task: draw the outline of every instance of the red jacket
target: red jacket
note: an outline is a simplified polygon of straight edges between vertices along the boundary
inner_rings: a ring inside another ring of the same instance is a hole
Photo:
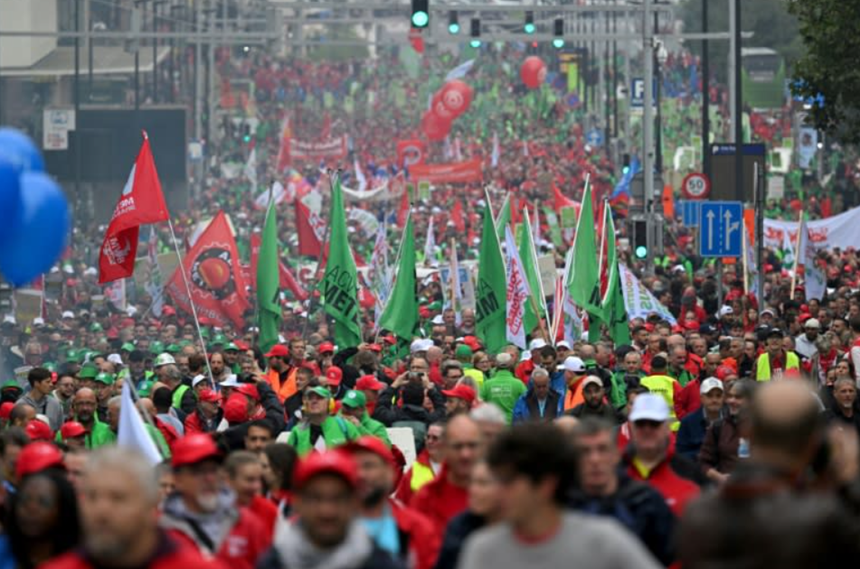
[[[195,548],[186,546],[162,533],[159,544],[154,557],[147,566],[147,569],[228,569],[223,563],[215,559],[209,560],[203,558]],[[70,551],[45,563],[41,567],[47,569],[96,569],[96,567],[81,548]]]
[[[411,485],[413,470],[414,466],[410,466],[400,479],[395,491],[394,497],[405,505],[409,505],[414,495]],[[427,450],[423,449],[417,457],[415,461],[431,469],[429,454]]]
[[[651,470],[647,477],[643,476],[633,463],[631,457],[627,456],[627,473],[632,479],[646,482],[663,496],[668,506],[677,517],[681,517],[688,502],[697,497],[700,492],[699,486],[690,480],[682,477],[676,472],[673,466],[674,449],[669,449],[666,454],[666,458]]]
[[[171,425],[157,417],[153,417],[156,426],[163,436],[167,444],[168,448],[172,451],[174,444],[178,441],[180,437],[175,428]]]
[[[432,523],[437,535],[443,535],[448,522],[456,515],[466,510],[468,503],[467,488],[453,485],[448,481],[447,468],[443,467],[438,476],[431,482],[425,485],[412,499],[409,506],[413,509],[426,515]]]
[[[432,522],[424,515],[413,509],[406,507],[394,500],[388,500],[399,531],[407,536],[409,549],[407,563],[408,569],[433,569],[439,552],[440,542],[440,535],[435,530]]]
[[[680,420],[699,409],[701,407],[700,390],[700,380],[694,379],[681,389],[675,402],[676,417]]]
[[[263,522],[247,508],[239,508],[236,518],[214,556],[216,558],[232,569],[254,569],[258,558],[270,547],[272,540],[272,535],[267,532]],[[169,517],[162,513],[161,524],[170,536],[195,549],[205,556],[211,557],[212,553],[203,542],[199,540],[189,524],[181,519]]]
[[[275,524],[279,515],[278,506],[271,501],[262,496],[255,496],[248,508],[252,512],[259,518],[265,528],[270,540],[273,539]]]

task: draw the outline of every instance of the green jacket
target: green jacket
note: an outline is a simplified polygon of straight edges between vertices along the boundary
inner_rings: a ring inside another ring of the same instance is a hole
[[[510,370],[502,369],[498,369],[495,374],[485,381],[481,389],[481,397],[485,402],[497,404],[505,413],[508,424],[511,424],[513,409],[517,401],[527,390],[526,386],[521,380],[514,376]]]
[[[361,435],[368,435],[376,437],[383,441],[387,446],[391,447],[391,442],[388,436],[385,425],[378,421],[371,418],[367,412],[365,411],[358,430]]]
[[[116,436],[107,423],[103,423],[99,421],[97,414],[94,414],[94,424],[91,432],[85,436],[85,440],[86,448],[91,450],[116,443]],[[56,441],[61,442],[62,440],[61,433],[58,431],[56,435]],[[73,419],[77,421],[77,416]]]
[[[322,434],[327,448],[333,448],[359,438],[361,434],[356,427],[341,417],[335,416],[330,416],[322,423]],[[311,442],[310,427],[309,423],[303,423],[293,428],[290,432],[287,443],[295,448],[300,456],[308,455],[314,448]]]
[[[145,425],[150,436],[156,444],[160,453],[161,453],[163,459],[170,459],[172,455],[170,450],[163,435],[157,428],[147,422]]]

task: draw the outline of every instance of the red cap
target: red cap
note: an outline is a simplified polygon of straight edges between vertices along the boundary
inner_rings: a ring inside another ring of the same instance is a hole
[[[369,345],[369,350],[371,351],[378,352],[378,353],[382,352],[382,346],[379,344],[374,343]]]
[[[216,403],[222,401],[222,396],[217,392],[208,388],[206,388],[201,390],[198,394],[199,400],[203,401]]]
[[[380,381],[374,375],[365,375],[358,378],[355,387],[355,389],[360,391],[369,390],[379,391],[385,388],[386,384]]]
[[[220,459],[221,454],[212,438],[209,434],[199,433],[194,433],[181,438],[176,441],[172,449],[172,457],[171,464],[173,468],[196,464],[210,458],[215,458]]]
[[[1,404],[0,407],[0,419],[8,419],[10,416],[15,404],[14,402],[8,402],[8,401]]]
[[[388,343],[393,345],[396,344],[396,339],[393,335],[390,335],[382,337],[382,340]]]
[[[167,305],[162,307],[162,316],[169,316],[176,315],[176,311],[175,310],[172,306]]]
[[[287,347],[280,344],[276,344],[271,348],[269,352],[265,354],[265,358],[278,357],[289,357],[289,351]]]
[[[18,458],[16,466],[16,475],[19,480],[28,475],[34,474],[53,467],[60,468],[64,468],[63,457],[61,452],[55,445],[50,442],[44,441],[36,441],[25,446],[21,451]]]
[[[480,350],[482,346],[480,342],[477,337],[473,336],[464,336],[463,343],[470,347],[474,351]]]
[[[256,384],[246,383],[234,388],[234,392],[240,393],[249,397],[259,402],[260,398]]]
[[[249,418],[248,408],[246,396],[240,393],[234,392],[227,399],[223,407],[224,412],[223,417],[230,425],[235,425],[246,422]]]
[[[389,447],[379,438],[372,436],[362,436],[355,440],[350,442],[342,448],[354,455],[359,452],[368,452],[376,455],[380,457],[384,460],[394,469],[395,463],[394,457]]]
[[[470,403],[474,402],[476,398],[476,394],[474,389],[466,385],[459,384],[448,390],[443,390],[441,393],[447,397],[462,399]]]
[[[698,331],[700,328],[700,323],[697,321],[691,320],[689,320],[684,322],[684,328],[689,331]]]
[[[249,345],[243,341],[239,339],[235,339],[233,342],[236,347],[240,350],[245,351],[250,349]]]
[[[82,424],[76,421],[68,421],[62,425],[60,431],[62,439],[67,440],[65,439],[80,437],[86,435],[86,429]]]
[[[731,367],[724,365],[719,365],[715,371],[715,376],[722,381],[731,375],[735,375],[734,371]]]
[[[355,461],[351,455],[341,450],[336,449],[319,453],[315,452],[310,454],[299,462],[293,477],[293,485],[295,489],[300,490],[310,480],[320,474],[331,474],[341,477],[352,489],[356,488],[358,483],[357,468]]]
[[[328,381],[329,385],[340,385],[342,378],[342,371],[339,367],[335,366],[330,366],[326,372],[326,377]]]
[[[322,342],[318,347],[318,354],[329,353],[334,353],[335,349],[334,344],[330,342]]]
[[[50,441],[54,439],[54,434],[49,425],[35,418],[28,423],[25,429],[26,433],[32,441],[42,440],[45,441]]]
[[[428,307],[424,306],[420,306],[422,307],[419,307],[419,315],[420,317],[425,319],[429,318],[431,313]]]

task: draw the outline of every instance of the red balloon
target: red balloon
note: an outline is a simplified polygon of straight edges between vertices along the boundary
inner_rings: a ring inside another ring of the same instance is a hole
[[[545,81],[547,70],[545,63],[538,56],[530,56],[524,60],[520,70],[520,76],[524,84],[531,89],[536,89]]]
[[[456,79],[447,82],[441,90],[441,100],[447,109],[457,117],[467,110],[471,102],[473,95],[473,91],[471,87],[462,81]]]
[[[444,122],[451,122],[457,115],[446,107],[442,98],[443,95],[441,91],[435,94],[431,100],[431,112],[433,114]]]
[[[442,120],[432,112],[426,112],[422,118],[421,125],[422,130],[430,141],[441,141],[447,136],[450,129],[450,122]]]
[[[230,266],[220,258],[211,257],[205,260],[200,264],[199,271],[204,281],[211,290],[218,290],[224,287],[229,281],[231,274]]]

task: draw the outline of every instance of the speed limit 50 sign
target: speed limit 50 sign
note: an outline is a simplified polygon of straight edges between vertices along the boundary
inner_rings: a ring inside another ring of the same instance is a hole
[[[704,173],[689,173],[684,179],[682,185],[682,192],[685,198],[692,200],[702,200],[707,198],[710,192],[711,186],[709,178]]]

